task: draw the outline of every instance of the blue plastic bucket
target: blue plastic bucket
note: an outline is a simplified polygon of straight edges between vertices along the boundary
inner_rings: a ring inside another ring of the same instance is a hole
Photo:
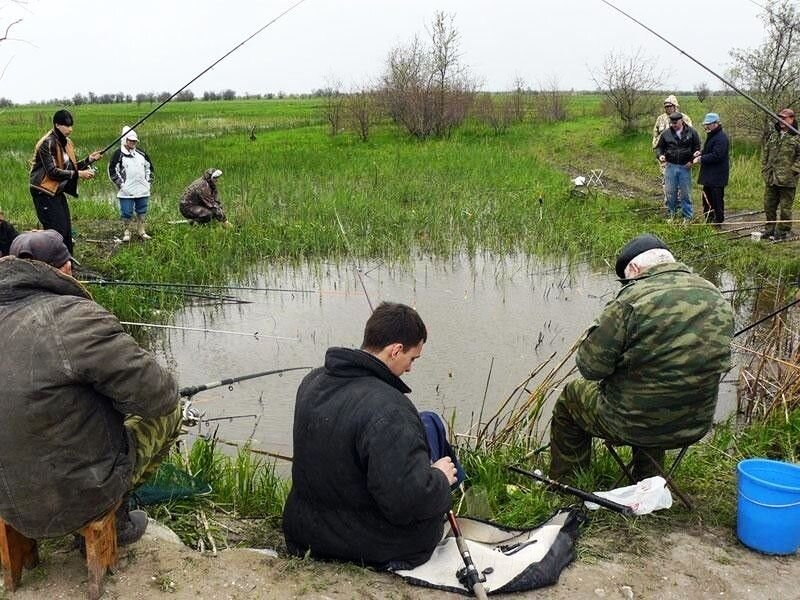
[[[755,550],[769,554],[793,554],[800,545],[800,466],[786,462],[764,459],[745,459],[738,464],[737,536],[742,543]]]

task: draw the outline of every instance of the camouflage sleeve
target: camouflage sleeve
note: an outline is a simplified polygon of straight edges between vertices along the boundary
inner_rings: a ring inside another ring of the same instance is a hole
[[[800,136],[794,136],[795,143],[794,144],[794,157],[791,168],[792,172],[796,174],[800,173]]]
[[[625,349],[627,337],[627,325],[630,314],[630,306],[615,300],[608,304],[602,313],[589,329],[584,340],[579,347],[576,356],[576,363],[581,374],[586,380],[601,380],[613,374]]]

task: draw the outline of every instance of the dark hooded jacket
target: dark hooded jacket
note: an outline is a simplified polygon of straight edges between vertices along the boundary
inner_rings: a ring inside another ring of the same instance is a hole
[[[11,257],[0,258],[0,342],[4,352],[0,367],[2,425],[0,434],[0,516],[21,533],[32,538],[60,536],[72,532],[111,509],[129,489],[135,454],[123,423],[126,413],[150,418],[167,414],[176,409],[178,394],[175,380],[125,332],[116,318],[92,300],[87,292],[76,280],[42,262]]]
[[[288,550],[301,556],[310,550],[313,557],[339,559],[381,567],[393,560],[415,566],[427,561],[442,535],[444,516],[451,506],[449,485],[444,473],[431,466],[424,429],[416,409],[405,394],[411,390],[379,360],[367,352],[342,348],[329,348],[324,367],[313,371],[302,382],[298,390],[294,416],[292,486],[284,511],[283,526]]]
[[[202,177],[192,182],[185,190],[180,200],[180,206],[202,206],[213,210],[221,207],[216,184],[214,180],[211,176],[215,169],[211,168],[205,171]]]

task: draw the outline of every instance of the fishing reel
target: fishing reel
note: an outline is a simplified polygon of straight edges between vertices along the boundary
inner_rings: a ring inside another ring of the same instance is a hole
[[[195,427],[199,425],[205,414],[192,406],[191,400],[187,398],[181,398],[182,425],[186,427]]]

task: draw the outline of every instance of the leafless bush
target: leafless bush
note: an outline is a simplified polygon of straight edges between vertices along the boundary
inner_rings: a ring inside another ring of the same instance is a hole
[[[345,98],[340,89],[341,85],[336,81],[324,89],[321,94],[323,98],[322,111],[323,115],[329,126],[329,134],[334,137],[341,132],[344,113]]]
[[[621,122],[623,133],[635,132],[638,128],[640,119],[645,115],[650,116],[655,110],[651,93],[659,85],[662,78],[661,73],[657,72],[655,60],[645,56],[641,50],[637,50],[634,54],[626,55],[612,51],[608,54],[599,70],[591,74],[596,86],[603,91],[605,99]]]
[[[567,97],[565,93],[559,89],[559,84],[557,78],[553,77],[540,85],[539,91],[534,98],[534,109],[537,120],[545,122],[556,122],[566,120],[567,116],[566,108],[567,106]]]
[[[435,14],[427,45],[416,36],[410,44],[393,49],[388,56],[386,70],[382,79],[381,94],[390,117],[414,136],[423,139],[431,136],[442,137],[448,136],[465,118],[474,94],[474,85],[460,61],[459,44],[459,34],[453,23],[453,19],[440,12]]]
[[[372,125],[379,116],[379,104],[377,96],[374,90],[368,89],[364,89],[351,93],[345,99],[345,109],[350,127],[364,143],[368,140]]]
[[[695,93],[697,98],[700,103],[703,103],[710,94],[710,89],[706,83],[701,83],[695,87]]]
[[[492,129],[495,134],[502,134],[506,132],[511,123],[515,121],[515,112],[514,99],[513,95],[494,95],[490,93],[485,93],[478,96],[475,102],[474,109],[475,119]]]

